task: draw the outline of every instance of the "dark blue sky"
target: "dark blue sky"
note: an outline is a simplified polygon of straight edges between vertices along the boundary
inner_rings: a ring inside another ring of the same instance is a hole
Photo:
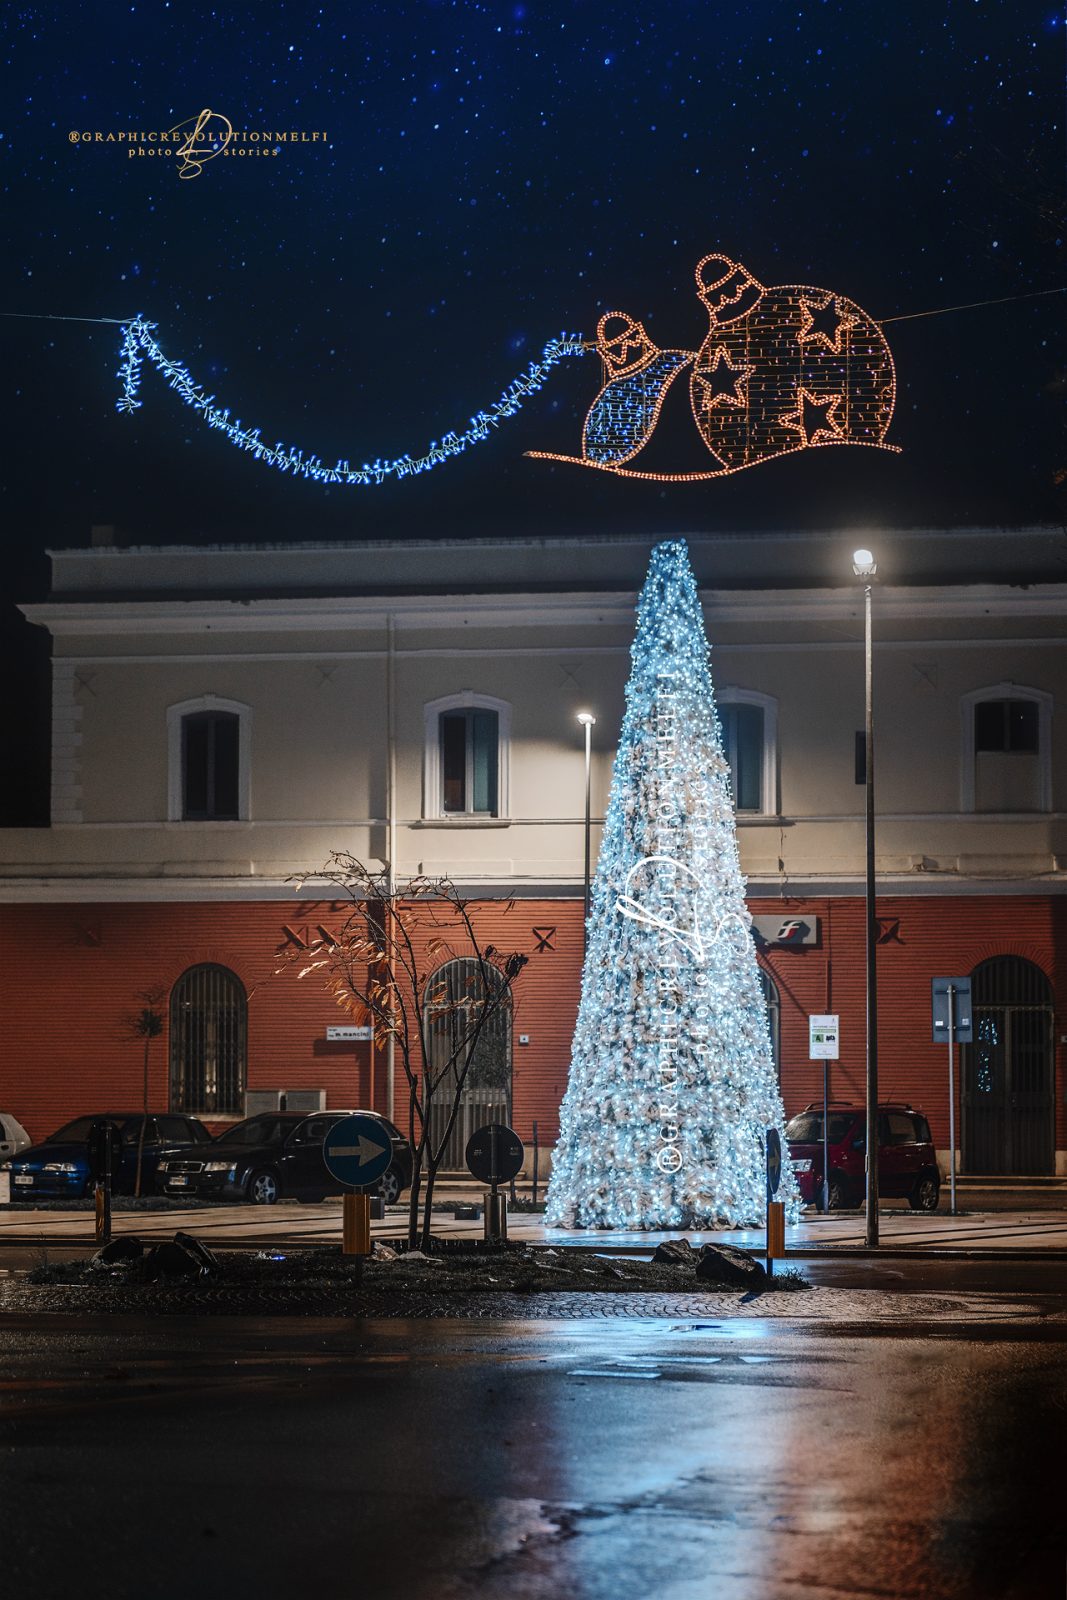
[[[113,317],[142,310],[159,323],[159,340],[241,418],[309,451],[360,460],[418,449],[492,400],[558,330],[593,333],[600,312],[618,305],[641,317],[658,345],[696,346],[707,325],[693,292],[693,264],[709,250],[727,250],[766,282],[813,282],[849,295],[878,317],[1067,284],[1063,255],[1064,27],[1057,5],[976,0],[725,5],[269,4],[155,4],[14,6],[5,13],[4,194],[10,249],[3,309]],[[818,450],[721,482],[665,490],[523,460],[524,448],[574,449],[600,370],[594,358],[566,363],[525,413],[463,459],[420,479],[373,489],[327,489],[283,478],[209,433],[150,372],[134,419],[115,413],[115,328],[4,321],[10,456],[4,487],[8,536],[18,548],[83,540],[91,521],[116,522],[131,539],[352,536],[496,530],[755,527],[792,523],[1025,521],[1055,516],[1064,387],[1064,296],[889,327],[901,384],[893,438],[905,454]],[[68,131],[167,128],[207,104],[241,127],[324,130],[327,142],[284,148],[276,158],[219,159],[183,183],[171,163],[68,142]]]
[[[708,326],[693,291],[693,265],[710,250],[729,252],[766,283],[810,282],[847,294],[878,318],[1064,285],[1064,24],[1052,0],[796,0],[725,4],[387,4],[20,4],[3,13],[4,311],[122,317],[141,310],[158,323],[160,343],[248,424],[330,460],[415,452],[489,403],[559,330],[592,334],[603,310],[619,307],[643,319],[657,345],[695,348]],[[116,328],[3,319],[7,459],[2,488],[11,594],[31,599],[47,582],[43,546],[86,542],[91,522],[114,522],[130,541],[705,529],[1062,520],[1065,295],[888,326],[900,381],[893,455],[861,449],[808,451],[716,483],[647,485],[523,459],[527,448],[574,450],[600,371],[594,357],[564,363],[544,393],[486,443],[426,476],[377,488],[327,488],[283,477],[209,432],[149,370],[135,417],[116,413]],[[325,131],[327,140],[283,148],[276,158],[217,159],[184,183],[171,162],[68,141],[69,132],[168,128],[209,105],[239,128]]]

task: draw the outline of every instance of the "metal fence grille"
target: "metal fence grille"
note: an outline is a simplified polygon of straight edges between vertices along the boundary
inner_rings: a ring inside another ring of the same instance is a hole
[[[441,1162],[444,1170],[459,1170],[465,1167],[465,1147],[472,1133],[488,1122],[510,1122],[512,1071],[511,999],[488,1019],[472,1052],[462,1049],[462,1040],[471,1027],[470,1007],[478,1005],[484,992],[479,964],[475,958],[459,958],[445,964],[434,976],[430,988],[440,991],[425,1009],[431,1072],[441,1073],[455,1052],[455,1062],[442,1079],[430,1109],[430,1136],[435,1150],[443,1138],[456,1095],[456,1086],[469,1057],[469,1066],[459,1098],[459,1110]]]
[[[974,1043],[963,1047],[963,1167],[971,1174],[1051,1174],[1055,1165],[1054,1018],[1052,990],[1048,978],[1033,964],[1019,957],[1001,957],[982,963],[973,974],[972,1001]]]
[[[172,991],[170,1018],[170,1076],[171,1108],[178,1111],[223,1115],[242,1114],[246,1070],[246,1024],[247,1004],[243,987],[234,973],[220,966],[205,964],[188,969],[178,980]]]

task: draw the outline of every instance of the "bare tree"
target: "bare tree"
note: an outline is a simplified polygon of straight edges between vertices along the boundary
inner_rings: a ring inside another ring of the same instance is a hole
[[[407,1090],[407,1133],[413,1157],[408,1224],[409,1247],[429,1247],[433,1196],[437,1174],[459,1113],[462,1095],[480,1039],[501,1012],[510,1006],[513,985],[529,958],[522,953],[503,953],[480,939],[474,906],[447,877],[415,877],[399,889],[392,886],[387,871],[372,869],[345,852],[334,852],[316,880],[328,882],[353,903],[343,925],[298,972],[299,979],[318,974],[343,1010],[374,1030],[372,1048],[383,1050],[391,1039],[403,1069]],[[461,955],[471,963],[470,979],[456,992],[437,975],[444,961]],[[286,959],[288,965],[306,956],[302,951]],[[431,1050],[431,1033],[439,1048]]]
[[[135,998],[139,1003],[139,1008],[124,1018],[124,1037],[143,1041],[143,1114],[138,1138],[134,1193],[138,1198],[141,1193],[144,1140],[149,1112],[149,1059],[151,1042],[163,1034],[165,1019],[164,1005],[167,991],[165,985],[155,985],[136,994]]]

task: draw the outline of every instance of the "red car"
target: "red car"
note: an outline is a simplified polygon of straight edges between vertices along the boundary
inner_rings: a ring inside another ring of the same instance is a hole
[[[880,1198],[906,1198],[912,1209],[933,1213],[939,1203],[940,1174],[926,1116],[906,1103],[886,1103],[878,1106],[879,1165],[878,1180]],[[865,1106],[831,1101],[828,1108],[829,1208],[834,1209],[857,1207],[863,1202],[865,1187],[866,1112]],[[786,1124],[785,1135],[803,1202],[823,1207],[823,1110],[821,1101],[811,1104]]]

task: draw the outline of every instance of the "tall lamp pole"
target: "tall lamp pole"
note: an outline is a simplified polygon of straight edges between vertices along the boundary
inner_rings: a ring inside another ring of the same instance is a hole
[[[577,714],[577,721],[584,727],[585,743],[585,808],[584,831],[584,904],[583,927],[583,955],[587,945],[590,904],[591,860],[591,731],[597,720],[591,712],[582,711]]]
[[[865,759],[866,837],[866,873],[865,877],[866,933],[866,1246],[875,1248],[879,1242],[877,1014],[877,937],[875,862],[874,764],[872,608],[872,584],[877,571],[877,563],[871,550],[859,549],[853,553],[853,572],[864,581],[865,614]]]

